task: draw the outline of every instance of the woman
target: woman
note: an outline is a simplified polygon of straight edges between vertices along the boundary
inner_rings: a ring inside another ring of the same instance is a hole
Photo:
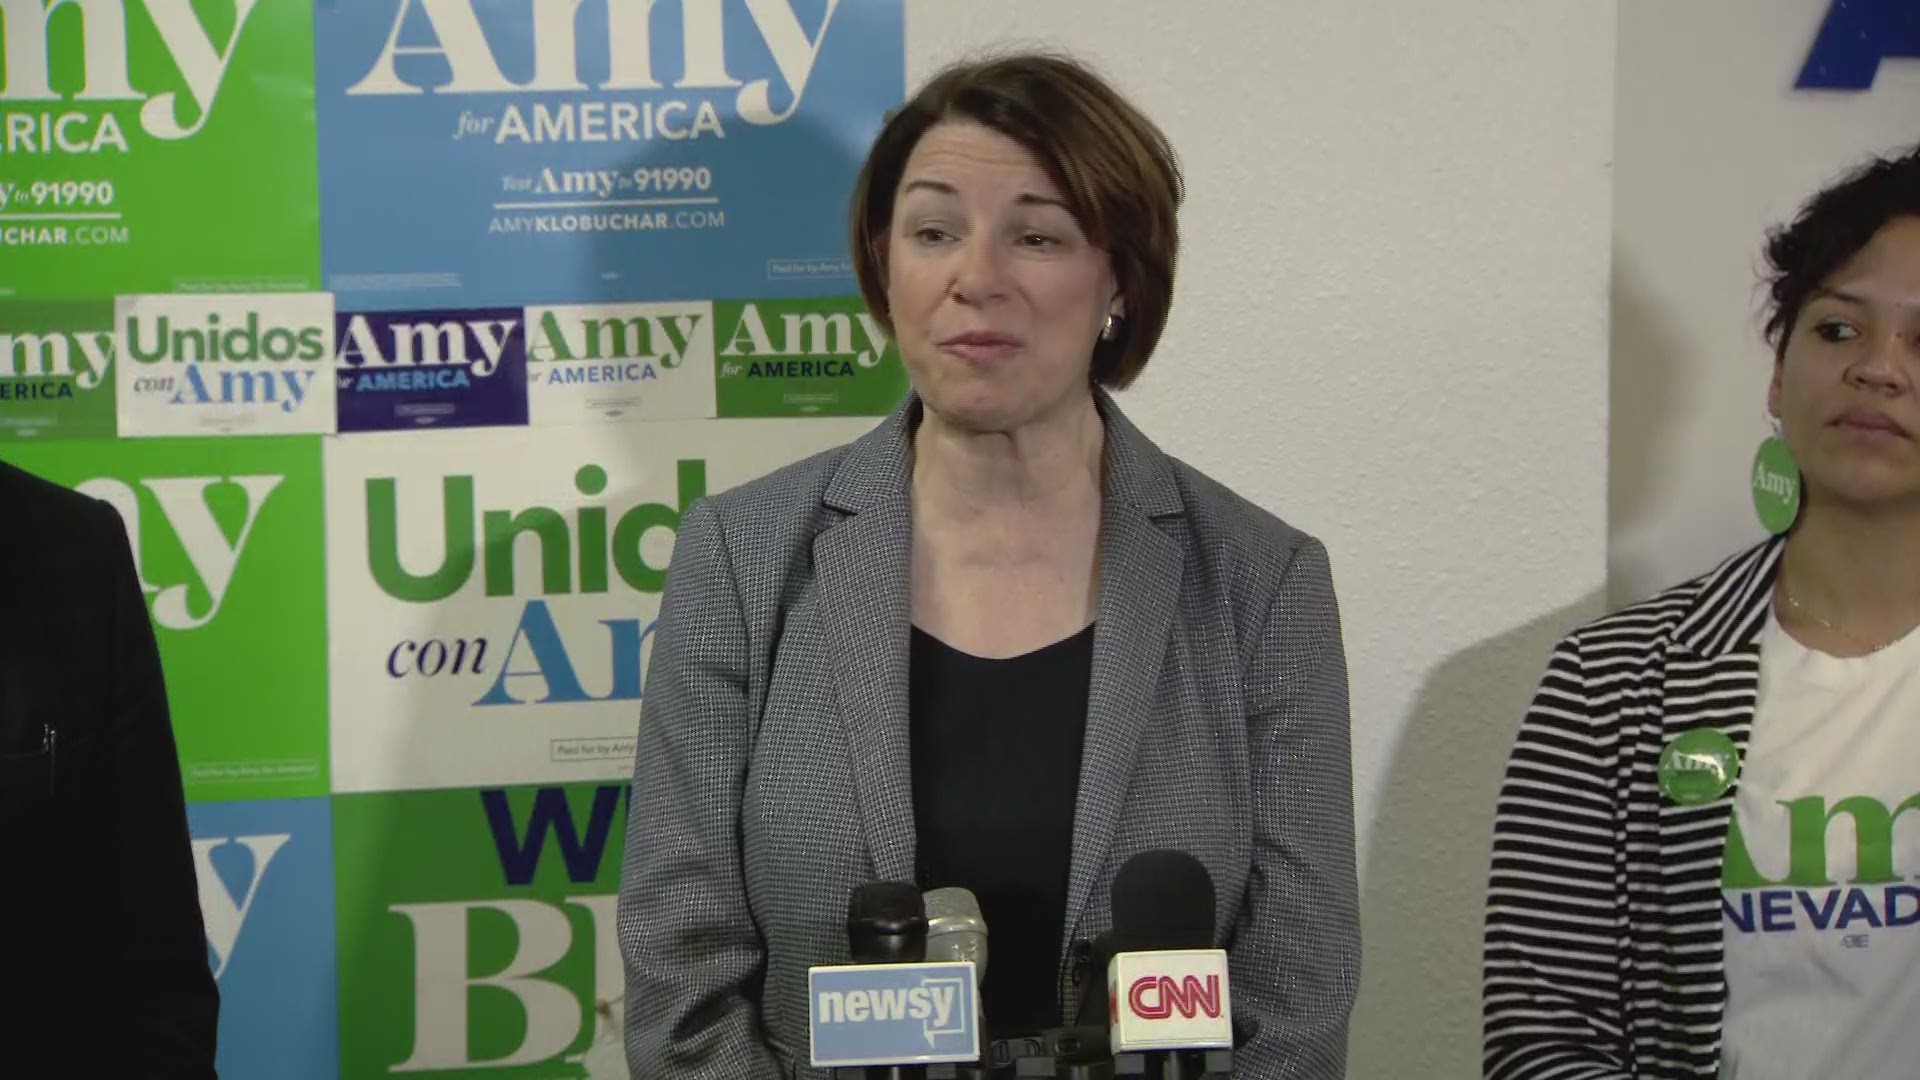
[[[1246,1075],[1340,1076],[1358,961],[1346,671],[1327,559],[1322,545],[1164,454],[1126,420],[1107,393],[1138,376],[1164,327],[1171,297],[1180,178],[1162,134],[1094,75],[1067,60],[1026,55],[955,67],[934,78],[879,133],[852,195],[851,245],[865,299],[899,344],[913,388],[905,404],[868,436],[691,507],[681,525],[650,663],[619,909],[628,991],[627,1049],[634,1075],[726,1078],[810,1075],[805,980],[809,965],[845,962],[848,894],[872,879],[972,889],[993,939],[982,1003],[990,1033],[1007,1035],[1073,1020],[1091,967],[1085,943],[1110,928],[1109,885],[1129,855],[1170,847],[1196,855],[1216,885],[1216,941],[1230,952],[1238,1060]]]
[[[1498,804],[1484,958],[1485,1073],[1490,1077],[1728,1076],[1740,1079],[1913,1076],[1920,1051],[1920,981],[1911,976],[1920,955],[1920,822],[1902,819],[1920,783],[1920,499],[1920,156],[1876,160],[1817,195],[1767,246],[1772,272],[1768,335],[1776,355],[1767,404],[1801,472],[1799,515],[1785,534],[1731,558],[1709,574],[1576,631],[1558,646],[1517,739]]]

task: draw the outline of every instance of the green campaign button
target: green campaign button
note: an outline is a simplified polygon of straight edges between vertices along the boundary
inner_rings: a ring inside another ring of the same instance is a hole
[[[1718,730],[1708,728],[1686,732],[1668,743],[1661,754],[1657,768],[1659,786],[1664,795],[1674,803],[1687,806],[1701,805],[1720,799],[1733,785],[1739,773],[1739,754],[1731,739]]]

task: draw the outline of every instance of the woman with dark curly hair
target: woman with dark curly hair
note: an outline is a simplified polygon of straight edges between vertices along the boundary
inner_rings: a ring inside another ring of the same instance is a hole
[[[1870,162],[1811,198],[1794,221],[1771,235],[1768,339],[1775,352],[1768,404],[1778,438],[1756,463],[1756,488],[1779,535],[1729,559],[1711,572],[1576,630],[1557,646],[1516,741],[1497,806],[1484,951],[1485,1075],[1503,1078],[1725,1077],[1750,1080],[1913,1076],[1920,1056],[1920,887],[1920,748],[1920,378],[1920,150]]]

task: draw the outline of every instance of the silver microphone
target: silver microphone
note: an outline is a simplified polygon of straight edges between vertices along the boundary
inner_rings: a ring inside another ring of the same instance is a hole
[[[976,1015],[983,1033],[988,1030],[985,1019],[979,1012],[980,983],[985,974],[987,959],[987,928],[976,897],[968,889],[961,887],[943,887],[923,893],[927,922],[926,961],[970,962],[974,963]],[[951,1075],[957,1080],[988,1080],[992,1073],[988,1041],[983,1034],[981,1042],[982,1057],[979,1063],[956,1065]]]
[[[983,979],[987,963],[987,928],[977,900],[970,890],[960,887],[944,887],[925,892],[924,898],[927,921],[926,957],[928,961],[972,961],[975,965],[976,981]]]

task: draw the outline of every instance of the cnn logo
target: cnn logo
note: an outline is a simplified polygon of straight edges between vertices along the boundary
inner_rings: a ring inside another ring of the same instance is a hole
[[[1152,951],[1116,954],[1110,965],[1108,982],[1110,1008],[1109,1041],[1114,1053],[1171,1048],[1231,1048],[1233,1038],[1227,956],[1222,949]]]
[[[1166,1020],[1176,1012],[1184,1019],[1193,1019],[1200,1015],[1217,1020],[1221,1015],[1220,979],[1218,975],[1207,975],[1204,980],[1189,974],[1179,979],[1163,974],[1143,976],[1132,983],[1127,996],[1130,1009],[1134,1015],[1147,1020]]]

